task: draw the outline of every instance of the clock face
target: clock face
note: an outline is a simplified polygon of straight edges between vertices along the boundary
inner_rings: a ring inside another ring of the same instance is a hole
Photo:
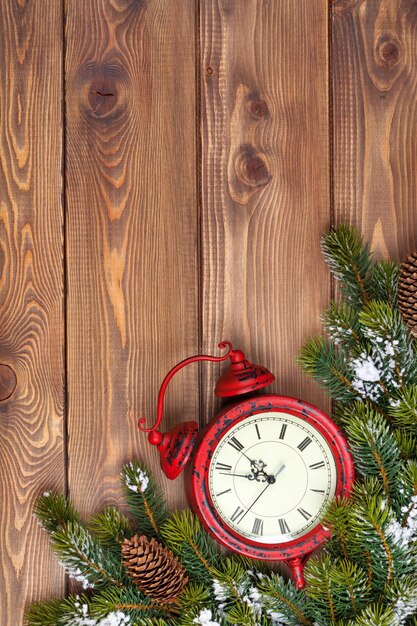
[[[223,522],[237,534],[259,544],[284,544],[302,537],[319,524],[328,503],[335,495],[337,480],[337,472],[332,450],[323,435],[311,423],[292,414],[279,411],[270,411],[246,417],[228,430],[220,440],[214,451],[208,470],[208,490],[214,509]]]
[[[324,527],[321,522],[328,504],[335,497],[348,497],[352,489],[354,478],[353,462],[346,440],[334,422],[319,409],[303,401],[285,396],[266,395],[247,399],[223,409],[206,427],[196,448],[187,484],[189,502],[207,530],[216,540],[227,548],[251,558],[267,560],[284,560],[288,563],[299,562],[330,537],[330,530]]]

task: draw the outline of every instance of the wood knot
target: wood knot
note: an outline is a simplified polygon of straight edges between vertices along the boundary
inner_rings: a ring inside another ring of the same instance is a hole
[[[0,401],[4,401],[11,397],[17,385],[17,378],[15,373],[13,369],[9,366],[5,364],[0,364]]]
[[[393,67],[398,64],[401,58],[401,45],[399,41],[394,39],[390,36],[386,36],[380,38],[377,45],[377,53],[376,57],[379,64],[389,68]]]
[[[249,103],[249,111],[255,119],[260,119],[268,117],[269,113],[268,103],[263,99],[259,97],[259,95],[254,96],[250,96]]]
[[[266,185],[269,181],[271,177],[265,161],[265,155],[259,153],[252,145],[244,145],[241,148],[236,158],[235,165],[236,176],[241,182],[250,187],[256,187]]]
[[[124,118],[128,104],[131,87],[130,80],[126,70],[117,60],[112,61],[105,63],[88,63],[81,67],[72,82],[68,91],[69,98],[73,98],[79,108],[81,114],[88,124],[97,124],[99,128],[104,124],[108,126],[109,122],[119,122]]]
[[[100,78],[98,77],[91,82],[88,98],[88,101],[91,108],[95,115],[100,117],[109,113],[115,106],[117,102],[117,88],[115,84],[106,77]]]

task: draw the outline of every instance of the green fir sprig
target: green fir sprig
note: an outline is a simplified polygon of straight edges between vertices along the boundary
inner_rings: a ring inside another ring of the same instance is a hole
[[[152,473],[144,466],[136,460],[124,466],[121,473],[127,504],[134,519],[141,532],[149,537],[159,538],[162,526],[167,517],[166,503],[164,495],[155,482]]]

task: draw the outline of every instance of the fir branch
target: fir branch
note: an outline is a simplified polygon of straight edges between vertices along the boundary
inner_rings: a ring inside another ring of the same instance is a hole
[[[393,423],[395,426],[411,433],[417,433],[417,385],[413,384],[399,389],[391,405],[388,409],[388,413],[393,419]]]
[[[161,619],[158,617],[141,617],[140,619],[136,619],[135,623],[131,625],[134,626],[169,626],[169,624],[174,624],[174,622],[168,621],[165,619]]]
[[[91,531],[98,539],[103,546],[119,550],[125,538],[131,538],[135,533],[130,522],[123,514],[113,507],[106,507],[102,512],[90,518],[88,522],[88,526]]]
[[[84,594],[82,595],[71,595],[67,598],[47,601],[40,603],[33,603],[30,607],[26,614],[26,622],[27,626],[72,626],[78,624],[82,625],[95,624],[95,620],[90,620],[89,605],[90,599]]]
[[[407,460],[417,460],[417,436],[412,434],[412,433],[397,429],[393,432],[399,451],[400,449],[401,458]]]
[[[152,475],[145,467],[137,461],[133,461],[123,467],[121,474],[123,484],[125,488],[126,498],[129,509],[134,517],[141,533],[149,537],[159,538],[160,534],[160,528],[167,516],[165,499],[161,491],[156,485]]]
[[[371,272],[370,291],[371,299],[386,303],[392,308],[396,308],[397,304],[399,269],[399,265],[390,260],[382,260],[374,264]]]
[[[368,245],[364,245],[357,229],[344,225],[340,225],[322,238],[322,251],[331,271],[338,280],[342,282],[342,291],[348,304],[356,308],[360,308],[369,301],[370,273],[372,256]]]
[[[352,501],[346,498],[336,498],[330,505],[323,521],[324,526],[331,528],[332,535],[331,542],[332,547],[336,544],[336,554],[340,549],[340,553],[345,559],[349,559],[348,546],[347,539],[351,522],[352,508],[353,504]]]
[[[414,574],[413,576],[405,576],[400,579],[395,580],[387,595],[391,603],[394,614],[399,624],[404,624],[407,618],[411,617],[417,613],[417,580]]]
[[[174,513],[165,523],[161,529],[161,534],[167,545],[173,552],[179,556],[182,563],[191,577],[197,580],[206,579],[211,580],[213,576],[217,577],[219,573],[216,564],[219,554],[218,547],[208,536],[202,527],[197,517],[187,510],[180,513]]]
[[[363,551],[368,551],[371,557],[374,588],[376,592],[383,593],[393,580],[395,556],[401,562],[401,553],[396,549],[390,536],[390,525],[395,519],[394,513],[381,497],[370,496],[356,503],[352,510],[352,523],[349,538],[351,549],[351,554],[356,554],[356,561],[361,563]]]
[[[65,527],[51,534],[52,547],[61,564],[65,567],[70,577],[83,583],[84,588],[113,584],[121,587],[123,580],[121,562],[110,552],[102,548],[99,543],[83,525],[78,522],[68,522]]]
[[[270,576],[261,578],[256,590],[252,592],[251,597],[260,603],[264,608],[268,614],[282,614],[285,618],[290,626],[313,626],[313,622],[309,613],[309,608],[310,604],[307,597],[303,591],[297,589],[292,581],[286,581],[283,577],[276,574],[271,574]]]
[[[228,556],[225,558],[220,558],[217,563],[215,578],[213,580],[213,589],[216,600],[223,602],[226,600],[230,603],[239,602],[243,596],[247,595],[252,584],[252,580],[248,574],[248,565],[245,559],[237,555],[232,558]]]
[[[75,509],[70,501],[66,501],[65,495],[47,492],[37,499],[35,506],[34,514],[38,519],[40,524],[47,532],[51,533],[61,528],[64,528],[68,522],[80,522],[80,515]]]
[[[112,613],[122,612],[130,617],[129,624],[134,620],[146,617],[166,618],[172,617],[179,610],[173,605],[165,604],[146,597],[137,587],[127,588],[109,587],[100,593],[93,596],[90,601],[90,612],[93,617],[102,619]]]
[[[174,626],[174,622],[168,621],[166,619],[162,619],[158,617],[143,617],[136,619],[135,623],[130,626],[168,626],[171,624]]]
[[[359,394],[352,385],[352,377],[351,372],[347,358],[343,350],[334,346],[332,342],[321,337],[309,339],[302,348],[298,357],[298,362],[302,368],[321,384],[333,399],[343,402],[350,402],[356,399]]]
[[[374,576],[373,575],[372,558],[371,553],[369,550],[365,550],[364,555],[364,557],[366,561],[366,568],[368,581],[367,588],[368,593],[373,587],[373,580]]]
[[[277,574],[262,575],[257,564],[247,562],[233,554],[224,558],[197,519],[188,511],[167,518],[164,500],[150,473],[137,461],[125,466],[122,472],[128,503],[142,534],[164,540],[168,547],[178,555],[191,580],[176,603],[167,605],[147,597],[135,586],[121,565],[120,543],[134,532],[127,519],[113,508],[106,509],[90,521],[89,530],[82,524],[77,513],[63,497],[46,495],[39,499],[37,514],[42,525],[51,533],[55,549],[65,567],[87,587],[95,585],[91,595],[33,605],[28,614],[28,626],[59,626],[105,624],[137,626],[385,626],[417,626],[417,585],[415,574],[417,567],[417,357],[414,344],[396,308],[398,268],[394,263],[384,261],[373,264],[369,247],[364,245],[356,230],[342,225],[325,237],[321,245],[331,269],[342,284],[347,303],[333,303],[323,317],[330,339],[310,339],[302,350],[298,362],[339,402],[335,419],[345,427],[361,480],[356,482],[350,500],[339,499],[330,505],[323,523],[332,529],[332,538],[321,555],[310,560],[306,567],[307,589],[300,590]]]
[[[252,607],[247,603],[239,603],[241,604],[236,604],[228,611],[226,619],[227,623],[234,626],[258,626],[258,616],[254,615]]]
[[[385,496],[383,485],[378,476],[370,476],[354,482],[352,492],[351,504],[366,502],[370,498],[382,500]]]
[[[182,612],[185,611],[187,612],[197,610],[199,607],[209,605],[213,600],[213,595],[210,589],[202,583],[190,582],[185,588],[178,600],[178,604]]]
[[[386,303],[372,301],[359,313],[359,319],[365,336],[371,343],[374,355],[374,361],[377,357],[380,361],[379,365],[384,374],[383,379],[392,392],[402,385],[411,383],[415,381],[417,372],[417,362],[410,336],[398,310],[393,309]]]
[[[217,616],[215,606],[204,606],[193,610],[182,612],[178,619],[178,626],[194,626],[198,625],[211,626],[220,626],[220,620]],[[225,624],[224,618],[221,623]]]
[[[381,604],[373,604],[362,611],[362,612],[353,623],[354,626],[400,626],[400,623],[396,617],[391,607],[387,607]]]
[[[323,324],[332,341],[337,345],[343,345],[347,350],[352,349],[356,350],[364,341],[357,311],[346,303],[332,302],[323,317]]]
[[[314,600],[315,610],[319,609],[320,617],[326,619],[328,624],[334,624],[337,618],[335,600],[333,596],[333,582],[331,578],[331,567],[332,563],[329,555],[322,555],[322,558],[311,558],[307,564],[305,571],[305,577],[308,586],[306,590],[309,597]]]
[[[391,432],[383,416],[367,405],[358,402],[349,407],[347,414],[349,418],[346,422],[346,429],[351,449],[357,468],[364,477],[379,476],[382,481],[387,497],[391,499],[391,490],[401,466],[400,459],[400,453],[395,438]]]
[[[397,519],[401,524],[402,526],[406,526],[409,515],[414,508],[414,500],[417,496],[417,461],[413,460],[402,461],[402,466],[397,477],[395,495],[392,505],[395,511]]]
[[[60,623],[61,618],[65,613],[66,600],[57,599],[55,600],[45,601],[41,603],[33,603],[28,610],[26,614],[26,622],[27,626],[55,626]]]
[[[340,617],[347,619],[352,615],[356,615],[358,611],[366,607],[370,599],[368,580],[368,576],[359,565],[345,559],[335,558],[331,563],[330,575],[332,583],[332,590],[337,612]]]

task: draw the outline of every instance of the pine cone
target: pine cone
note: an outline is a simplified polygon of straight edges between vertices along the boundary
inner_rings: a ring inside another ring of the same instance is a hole
[[[121,548],[123,560],[123,565],[127,568],[132,579],[144,593],[153,598],[168,603],[175,601],[188,581],[185,570],[171,552],[153,538],[149,540],[144,536],[135,536],[130,539],[125,539]]]
[[[398,307],[404,320],[407,324],[412,334],[417,336],[417,252],[413,252],[405,259],[401,266],[398,288]]]

